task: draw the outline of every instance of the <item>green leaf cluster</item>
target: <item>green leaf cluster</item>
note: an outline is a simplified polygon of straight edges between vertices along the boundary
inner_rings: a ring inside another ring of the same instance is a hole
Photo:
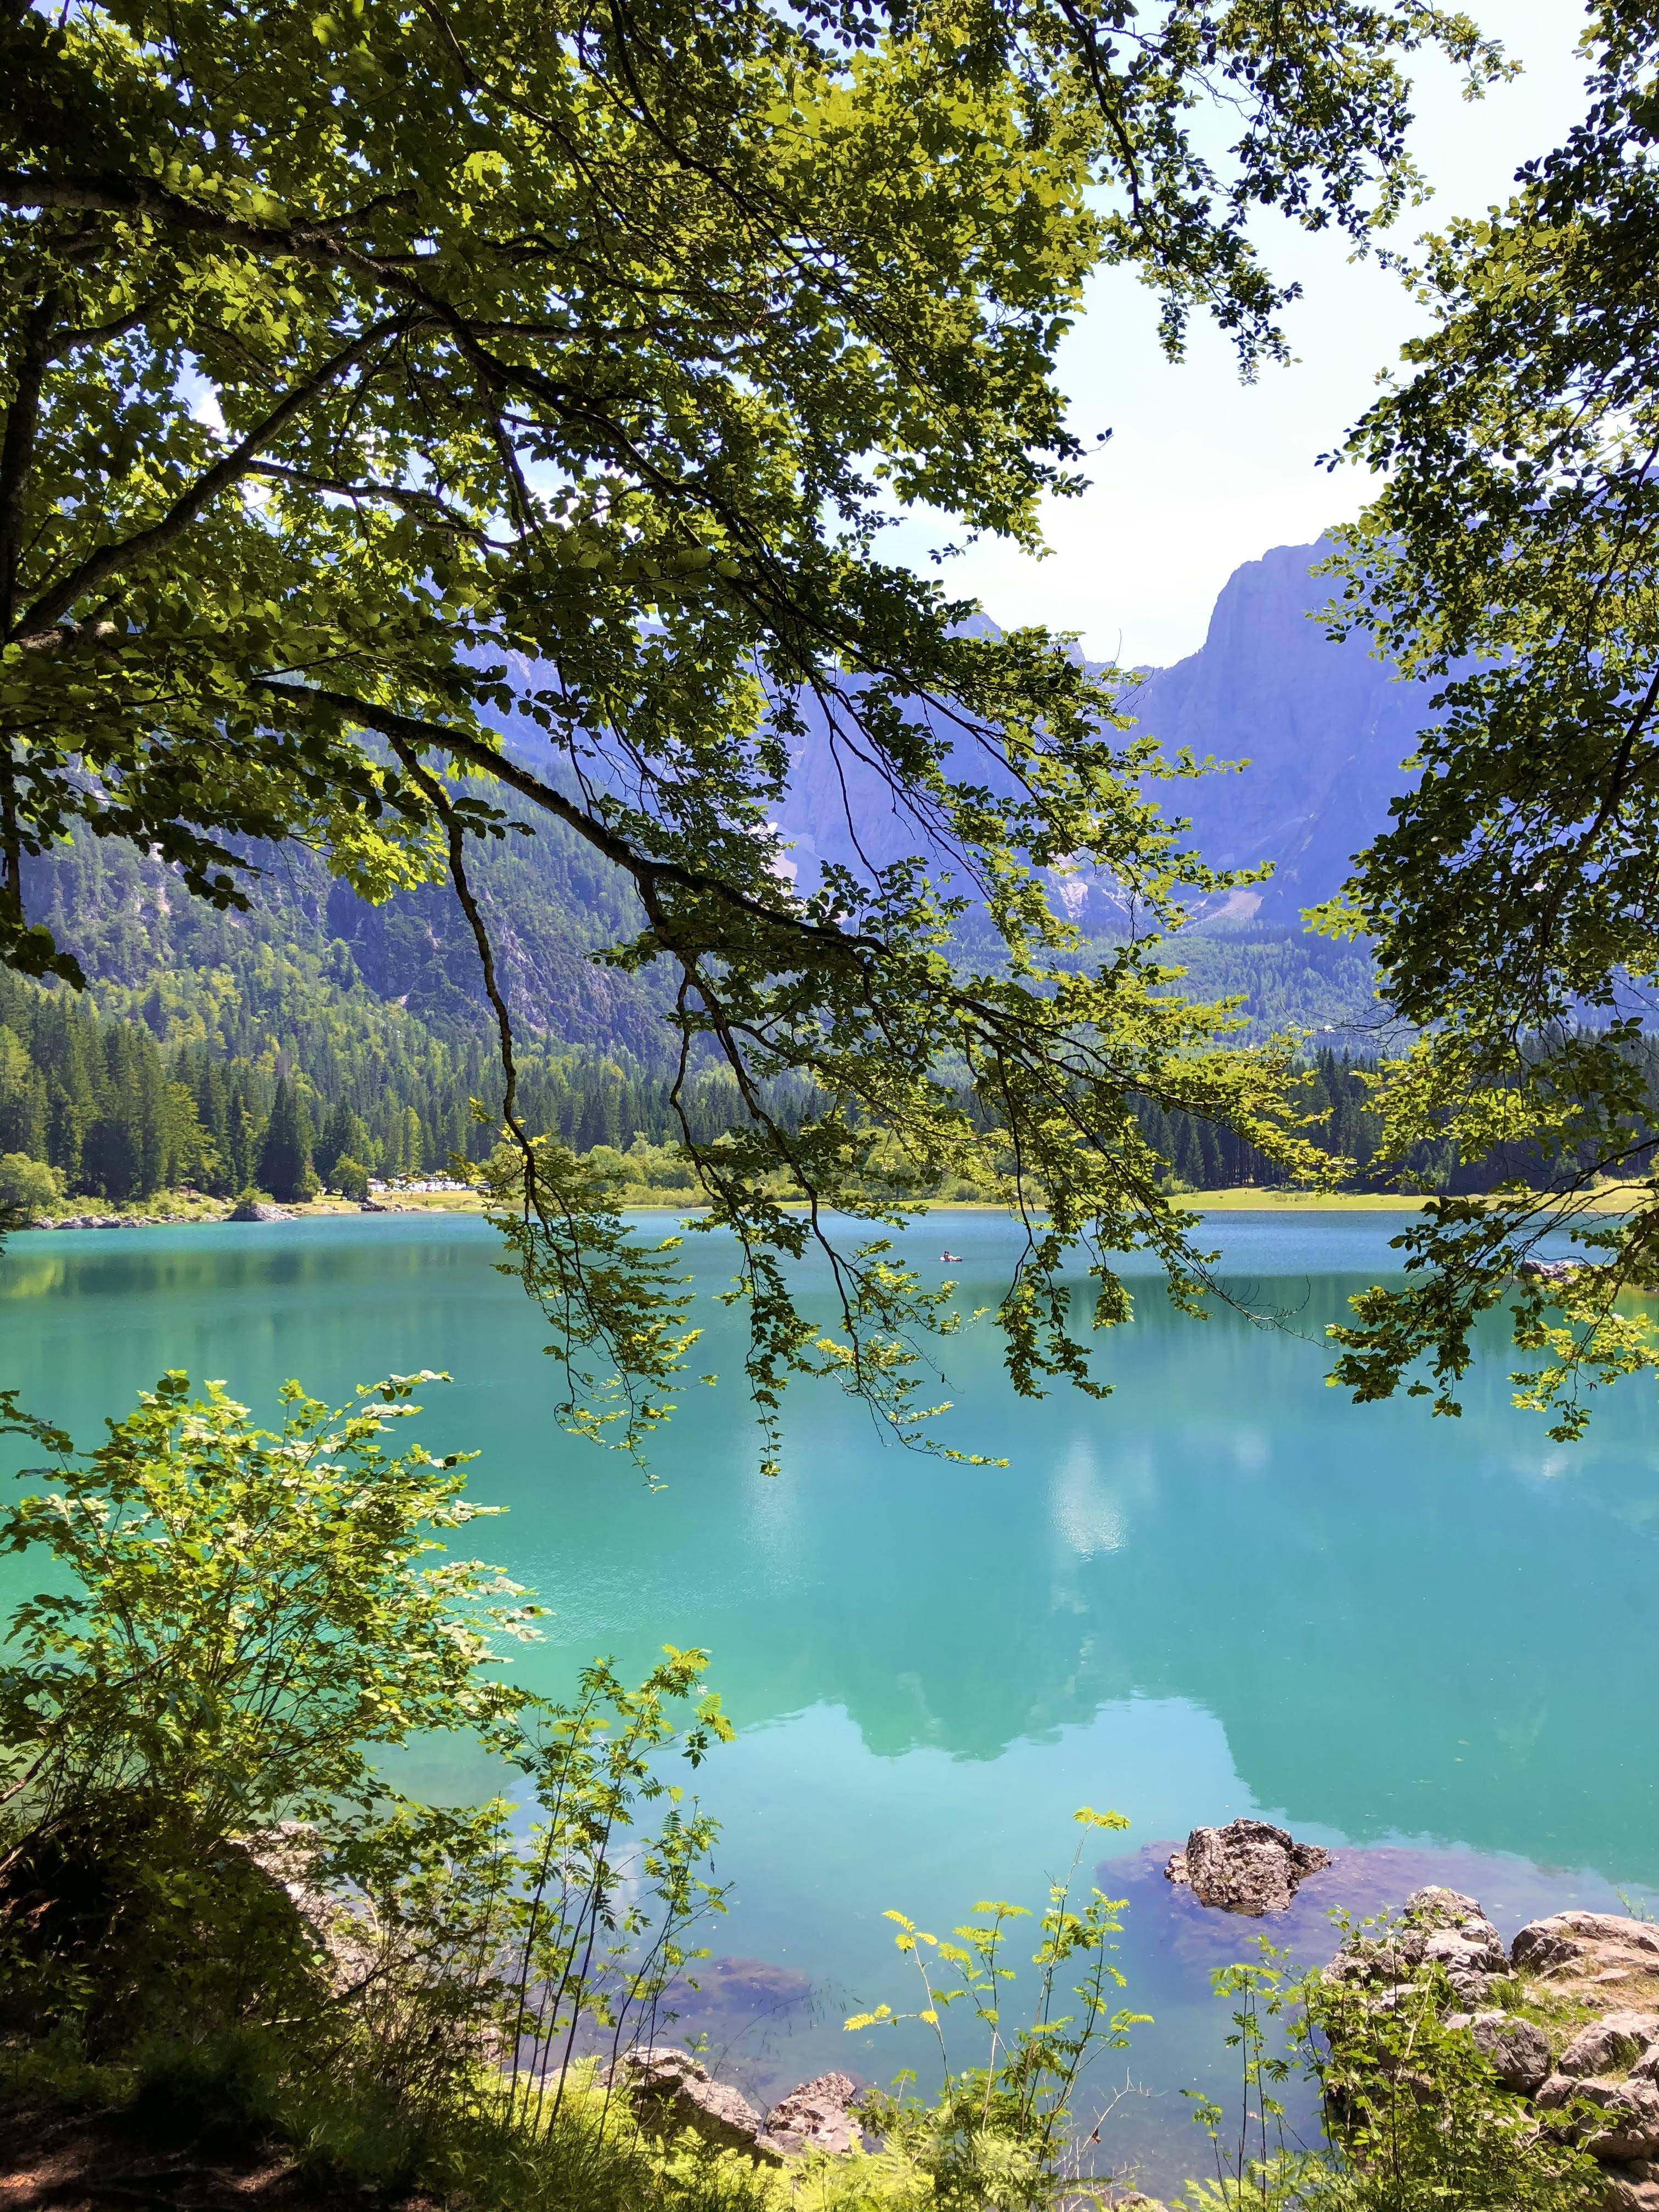
[[[149,2036],[198,2041],[246,2031],[296,2094],[336,2070],[409,2116],[477,2106],[482,2074],[507,2048],[522,2055],[507,2118],[532,2139],[557,2126],[564,2089],[596,2041],[653,2018],[693,1956],[691,1930],[724,1900],[707,1872],[714,1826],[663,1769],[671,1751],[695,1767],[732,1731],[704,1680],[708,1654],[671,1648],[637,1687],[596,1660],[568,1705],[536,1697],[501,1679],[502,1644],[533,1639],[540,1610],[493,1567],[447,1555],[443,1539],[490,1512],[464,1497],[465,1455],[388,1451],[384,1441],[429,1375],[391,1377],[334,1413],[289,1384],[281,1431],[261,1431],[216,1383],[198,1397],[173,1373],[88,1455],[0,1393],[0,1432],[49,1453],[51,1487],[27,1494],[0,1517],[0,1543],[47,1571],[49,1585],[16,1608],[0,1682],[0,2019],[36,2038],[47,2019],[90,2057],[127,2063]],[[498,1756],[534,1808],[527,1823],[507,1799],[435,1808],[405,1798],[376,1763],[414,1735],[462,1735]]]
[[[896,1946],[916,1966],[924,1997],[917,2013],[896,2014],[887,2004],[849,2017],[843,2026],[854,2033],[914,2018],[932,2027],[939,2050],[943,2087],[932,2102],[870,2092],[863,2100],[866,2121],[932,2179],[933,2201],[948,2206],[1021,2212],[1093,2192],[1093,2179],[1080,2170],[1073,2135],[1073,2101],[1087,2066],[1104,2051],[1126,2046],[1131,2028],[1151,2017],[1111,2003],[1125,1978],[1110,1958],[1121,1905],[1092,1886],[1085,1899],[1073,1899],[1079,1867],[1091,1832],[1128,1827],[1124,1815],[1083,1808],[1073,1816],[1082,1830],[1066,1880],[1054,1883],[1038,1926],[1036,1990],[1025,2018],[1004,2019],[1017,1969],[1006,1963],[1009,1940],[1027,1909],[1001,1900],[981,1900],[950,1940],[927,1933],[896,1910],[885,1915],[898,1926]],[[983,2064],[952,2066],[945,2031],[950,2007],[959,2002],[988,2030]],[[1076,2012],[1061,2012],[1067,1993],[1059,1978],[1075,1970],[1083,1977],[1068,1992],[1079,2001]]]
[[[1332,1377],[1367,1400],[1406,1386],[1453,1415],[1475,1324],[1550,1229],[1568,1228],[1580,1262],[1561,1283],[1525,1282],[1511,1309],[1517,1404],[1547,1413],[1556,1438],[1581,1435],[1596,1386],[1656,1364],[1645,1300],[1659,1284],[1659,1186],[1654,1181],[1642,1005],[1659,968],[1659,909],[1654,896],[1659,669],[1659,502],[1650,244],[1659,205],[1653,155],[1655,31],[1647,14],[1610,0],[1593,9],[1580,47],[1589,66],[1589,112],[1557,149],[1522,167],[1510,202],[1427,240],[1414,279],[1434,326],[1404,349],[1407,368],[1352,434],[1347,453],[1387,480],[1329,566],[1344,590],[1328,614],[1335,635],[1362,627],[1401,671],[1435,687],[1413,765],[1420,773],[1322,926],[1370,937],[1385,1000],[1425,1033],[1378,1091],[1385,1159],[1425,1142],[1449,1146],[1462,1159],[1528,1152],[1534,1171],[1510,1174],[1482,1206],[1448,1201],[1403,1239],[1409,1282],[1358,1299]],[[1583,1195],[1607,1176],[1629,1184],[1628,1210],[1616,1224],[1576,1218]]]
[[[436,1461],[418,1443],[393,1455],[383,1443],[430,1374],[390,1377],[335,1413],[289,1383],[281,1431],[260,1431],[217,1382],[196,1399],[183,1372],[172,1371],[87,1455],[76,1455],[67,1437],[26,1421],[8,1397],[6,1428],[31,1434],[54,1455],[51,1486],[9,1505],[0,1518],[0,1549],[48,1555],[69,1580],[18,1605],[9,1633],[16,1654],[0,1674],[0,1733],[11,1767],[6,1787],[51,1820],[88,1796],[137,1792],[166,1803],[169,1819],[211,1838],[285,1814],[319,1820],[341,1802],[371,1807],[380,1792],[370,1751],[430,1729],[487,1725],[516,1706],[516,1692],[479,1674],[496,1637],[532,1635],[537,1608],[498,1602],[522,1594],[482,1561],[426,1559],[445,1549],[440,1537],[495,1510],[465,1501],[461,1458]]]

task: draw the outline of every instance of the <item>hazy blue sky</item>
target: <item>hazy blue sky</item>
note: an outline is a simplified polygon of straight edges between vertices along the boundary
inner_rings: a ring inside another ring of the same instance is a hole
[[[1052,556],[1038,563],[988,540],[950,565],[949,579],[1004,623],[1035,622],[1080,631],[1091,657],[1163,665],[1201,646],[1216,593],[1236,567],[1275,545],[1306,542],[1362,504],[1366,480],[1346,468],[1332,477],[1314,466],[1367,404],[1379,369],[1391,363],[1420,316],[1397,280],[1369,264],[1349,264],[1342,244],[1328,235],[1310,237],[1275,219],[1258,231],[1273,267],[1303,282],[1305,297],[1289,312],[1294,366],[1263,368],[1255,386],[1241,386],[1226,342],[1196,322],[1186,363],[1171,368],[1157,348],[1152,295],[1116,271],[1098,284],[1061,360],[1075,427],[1088,437],[1109,426],[1114,436],[1092,468],[1092,488],[1080,501],[1051,502],[1046,523]],[[1518,162],[1553,146],[1583,109],[1582,61],[1572,52],[1584,16],[1569,0],[1463,0],[1482,26],[1525,65],[1523,76],[1471,106],[1458,97],[1452,71],[1429,66],[1419,81],[1415,148],[1436,198],[1397,226],[1402,240],[1504,199]],[[915,522],[888,541],[904,557],[919,558],[935,538],[926,522]]]

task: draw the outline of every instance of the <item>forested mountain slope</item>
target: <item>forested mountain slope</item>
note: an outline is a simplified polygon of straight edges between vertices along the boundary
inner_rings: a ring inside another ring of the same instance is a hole
[[[348,993],[361,988],[374,1003],[398,1006],[440,1032],[482,1030],[483,1008],[477,948],[446,886],[401,891],[384,907],[369,906],[296,848],[259,854],[251,912],[219,912],[183,892],[173,873],[119,842],[83,840],[27,867],[28,910],[48,921],[107,1001],[111,985],[134,995],[158,1038],[198,1035],[235,1052],[243,1020],[285,1017],[283,958],[301,962],[307,984]],[[639,925],[611,869],[562,824],[544,823],[534,838],[514,837],[480,851],[471,867],[515,1018],[532,1036],[656,1056],[653,1000],[647,984],[592,963],[591,951],[628,935]]]
[[[371,1173],[420,1175],[445,1170],[453,1152],[481,1156],[493,1137],[470,1113],[473,1097],[495,1110],[502,1087],[495,1037],[476,992],[477,953],[441,888],[416,892],[374,910],[334,884],[319,863],[288,857],[258,884],[250,912],[222,914],[184,896],[171,872],[118,842],[86,842],[33,866],[29,895],[80,956],[91,982],[84,995],[0,977],[0,1155],[18,1152],[52,1165],[69,1188],[123,1201],[185,1182],[228,1195],[252,1181],[279,1079],[291,1080],[325,1172],[343,1142]],[[628,917],[600,904],[605,888],[595,874],[584,907],[557,833],[487,859],[478,884],[507,956],[509,985],[520,1020],[520,1106],[528,1121],[583,1149],[673,1131],[647,992],[639,982],[589,964],[588,949],[622,933]],[[690,1100],[699,1133],[716,1133],[733,1115],[729,1085],[706,1078]]]
[[[14,981],[0,995],[0,1149],[49,1162],[70,1188],[121,1200],[184,1182],[232,1192],[255,1177],[279,1082],[291,1083],[324,1175],[342,1150],[381,1174],[428,1174],[491,1141],[468,1103],[499,1103],[501,1081],[472,938],[446,887],[428,886],[370,908],[304,854],[263,854],[247,913],[218,913],[185,895],[174,873],[125,844],[84,840],[29,866],[28,904],[78,956],[92,983],[84,1000]],[[1241,867],[1272,859],[1279,872],[1257,892],[1238,893],[1169,944],[1194,997],[1244,1000],[1243,1042],[1290,1024],[1312,1030],[1319,1050],[1310,1079],[1322,1141],[1366,1165],[1378,1134],[1347,1055],[1364,1063],[1387,1042],[1364,951],[1305,934],[1297,911],[1336,890],[1352,854],[1385,820],[1426,704],[1355,645],[1333,646],[1310,616],[1327,592],[1308,573],[1320,547],[1281,548],[1237,571],[1219,599],[1204,649],[1173,668],[1149,672],[1130,703],[1168,747],[1250,762],[1241,772],[1166,787],[1207,858]],[[673,1139],[660,986],[593,959],[640,926],[630,893],[574,833],[543,817],[534,834],[480,846],[471,866],[520,1038],[521,1105],[531,1127],[556,1133],[580,1150]],[[805,881],[823,860],[884,861],[922,845],[880,788],[842,759],[820,716],[808,733],[779,827]],[[1261,1160],[1218,1152],[1214,1133],[1147,1106],[1142,1120],[1184,1182],[1275,1180]],[[1085,935],[1085,956],[1104,953],[1121,920],[1108,885],[1071,878],[1056,885]],[[696,1133],[712,1136],[736,1117],[736,1091],[708,1073],[691,1097]],[[1479,1184],[1485,1172],[1425,1152],[1418,1165],[1425,1188]],[[528,726],[508,738],[546,773],[546,749]],[[963,960],[990,956],[969,916],[960,933]]]

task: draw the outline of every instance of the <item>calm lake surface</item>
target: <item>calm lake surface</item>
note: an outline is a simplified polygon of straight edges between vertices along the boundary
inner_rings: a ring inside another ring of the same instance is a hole
[[[1156,2188],[1206,2168],[1179,2087],[1231,2078],[1208,1974],[1265,1930],[1306,1959],[1328,1954],[1328,1906],[1375,1911],[1425,1879],[1449,1880],[1479,1896],[1506,1933],[1542,1911],[1659,1897],[1659,1411],[1650,1383],[1622,1385],[1572,1448],[1512,1408],[1498,1336],[1468,1384],[1462,1422],[1432,1421],[1418,1401],[1357,1409],[1324,1384],[1323,1329],[1352,1291],[1390,1273],[1398,1215],[1218,1215],[1223,1275],[1260,1322],[1224,1308],[1206,1325],[1171,1314],[1153,1281],[1100,1362],[1115,1395],[1017,1401],[983,1327],[947,1346],[948,1441],[1009,1457],[1006,1469],[966,1468],[884,1447],[865,1414],[832,1389],[796,1394],[783,1478],[763,1480],[739,1382],[686,1390],[648,1491],[628,1464],[562,1436],[544,1325],[493,1267],[495,1239],[476,1219],[410,1217],[16,1237],[0,1264],[0,1382],[87,1442],[167,1366],[221,1378],[267,1419],[283,1377],[337,1401],[386,1371],[446,1367],[419,1430],[434,1449],[480,1447],[474,1494],[512,1509],[477,1541],[555,1609],[545,1642],[517,1662],[522,1679],[562,1692],[595,1652],[637,1675],[664,1642],[704,1644],[739,1738],[701,1769],[696,1788],[725,1824],[718,1871],[735,1889],[695,2012],[730,2077],[762,2100],[830,2063],[880,2080],[927,2055],[909,2033],[845,2035],[846,2011],[912,2004],[885,1907],[941,1933],[983,1897],[1036,1905],[1073,1850],[1076,1806],[1116,1807],[1133,1820],[1099,1878],[1128,1903],[1119,1956],[1133,2006],[1157,2016],[1101,2078],[1130,2087],[1103,2133],[1109,2163]],[[1258,1923],[1200,1910],[1161,1877],[1172,1838],[1249,1812],[1339,1850],[1285,1922]],[[998,1215],[945,1213],[908,1234],[926,1273],[951,1249],[966,1304],[992,1303],[1006,1281],[1015,1233]],[[448,1796],[489,1786],[476,1753],[420,1747],[399,1763],[403,1785]],[[737,1375],[738,1338],[715,1307],[699,1364]],[[693,1237],[688,1259],[711,1291],[730,1276],[730,1249]],[[27,1565],[5,1561],[0,1601],[32,1584]]]

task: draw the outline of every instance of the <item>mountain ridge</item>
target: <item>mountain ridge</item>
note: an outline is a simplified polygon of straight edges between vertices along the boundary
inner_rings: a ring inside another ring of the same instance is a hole
[[[1203,647],[1170,667],[1133,671],[1123,708],[1174,757],[1182,751],[1247,765],[1192,781],[1149,781],[1147,789],[1170,816],[1191,821],[1190,843],[1212,867],[1248,869],[1271,860],[1276,872],[1265,884],[1194,905],[1203,920],[1257,921],[1299,930],[1301,910],[1332,896],[1348,872],[1352,857],[1389,821],[1389,804],[1411,781],[1404,766],[1428,717],[1428,687],[1407,682],[1370,655],[1362,640],[1331,641],[1317,619],[1329,589],[1309,572],[1335,548],[1327,538],[1308,545],[1276,547],[1236,570],[1217,599]],[[778,810],[779,827],[807,881],[823,864],[882,866],[912,854],[935,860],[924,827],[903,814],[883,781],[808,708],[809,738],[796,749],[790,793]],[[1123,912],[1115,884],[1086,868],[1056,878],[1056,889],[1071,917],[1090,935],[1111,927]],[[975,759],[970,773],[997,786],[994,765]]]
[[[1203,647],[1170,668],[1145,672],[1131,703],[1139,720],[1170,749],[1251,762],[1249,769],[1164,788],[1193,823],[1192,842],[1217,865],[1248,866],[1274,860],[1279,873],[1257,890],[1239,892],[1171,943],[1200,993],[1245,989],[1254,1031],[1288,1019],[1335,1031],[1370,1025],[1369,971],[1363,955],[1302,936],[1297,910],[1336,890],[1351,854],[1382,823],[1424,710],[1420,690],[1403,686],[1355,643],[1331,644],[1309,615],[1325,594],[1307,572],[1328,545],[1276,548],[1237,571],[1218,598]],[[487,1024],[475,946],[445,886],[416,888],[370,908],[307,854],[261,854],[252,915],[222,915],[184,896],[170,874],[148,857],[77,848],[28,864],[27,902],[78,955],[95,988],[114,987],[125,1011],[137,1006],[163,1042],[199,1020],[200,977],[228,969],[238,974],[250,1018],[283,1024],[281,997],[261,1000],[259,946],[283,933],[347,994],[362,988],[440,1036],[479,1033]],[[472,867],[515,1021],[549,1043],[627,1054],[646,1066],[667,1056],[666,992],[658,978],[607,969],[592,957],[640,926],[631,893],[572,830],[541,821],[534,835],[478,852]],[[921,842],[871,771],[846,768],[823,731],[804,745],[778,826],[809,878],[816,862],[896,859]],[[1086,939],[1109,938],[1121,920],[1114,887],[1086,874],[1055,882]],[[516,750],[538,733],[509,732]]]
[[[1295,923],[1301,909],[1332,896],[1346,876],[1352,858],[1388,823],[1389,801],[1408,787],[1412,773],[1405,765],[1430,717],[1430,686],[1406,679],[1372,655],[1361,638],[1331,641],[1317,620],[1330,588],[1309,573],[1335,548],[1326,537],[1310,545],[1276,547],[1236,570],[1218,596],[1202,648],[1169,667],[1148,672],[1133,704],[1138,720],[1173,752],[1183,746],[1224,759],[1249,758],[1249,768],[1187,786],[1179,811],[1191,817],[1194,843],[1213,867],[1252,867],[1271,859],[1276,873],[1261,890],[1233,894],[1234,915]]]

